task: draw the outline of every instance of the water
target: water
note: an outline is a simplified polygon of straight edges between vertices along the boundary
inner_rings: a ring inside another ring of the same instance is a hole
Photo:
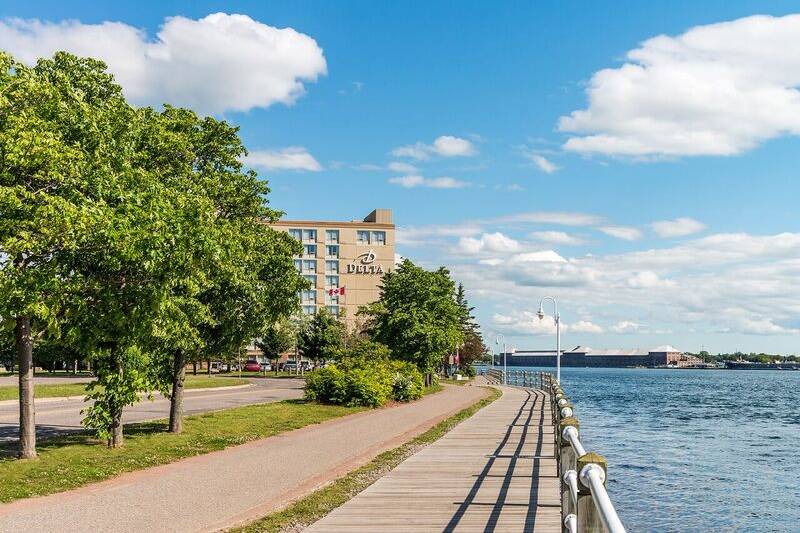
[[[562,368],[562,386],[575,405],[584,447],[605,456],[609,465],[608,491],[626,527],[632,532],[698,532],[702,531],[799,532],[800,526],[800,371],[753,371]],[[554,370],[514,367],[513,370]]]

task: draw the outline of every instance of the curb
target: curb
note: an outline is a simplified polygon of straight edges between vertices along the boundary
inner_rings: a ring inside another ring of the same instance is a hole
[[[198,392],[203,392],[225,390],[231,390],[247,388],[255,386],[251,383],[248,384],[214,387],[191,389],[185,389],[184,393],[187,394]],[[48,403],[63,401],[67,401],[80,400],[81,402],[85,399],[86,395],[78,395],[80,396],[56,397],[35,398],[35,404]],[[11,400],[4,400],[0,401],[0,407],[11,405],[18,405],[19,401],[16,399]],[[141,397],[146,397],[148,393],[137,393]]]

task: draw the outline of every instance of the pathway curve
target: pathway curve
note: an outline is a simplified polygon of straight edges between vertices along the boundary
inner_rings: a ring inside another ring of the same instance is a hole
[[[17,533],[39,531],[80,532],[92,531],[115,532],[182,532],[215,530],[255,519],[287,504],[430,428],[438,422],[475,402],[487,393],[483,388],[470,386],[446,386],[444,391],[412,403],[356,414],[220,451],[141,471],[121,475],[114,479],[63,493],[0,505],[0,531]]]
[[[307,533],[366,532],[397,533],[464,532],[525,532],[529,531],[560,532],[560,502],[549,401],[544,392],[501,387],[503,396],[457,426],[445,436],[407,459],[392,471],[345,504],[307,529]]]
[[[186,389],[184,399],[184,414],[194,414],[246,405],[266,403],[303,397],[304,381],[299,379],[282,379],[260,378],[251,380],[252,386],[199,389]],[[69,399],[42,399],[35,403],[37,431],[39,438],[83,430],[81,422],[83,416],[80,411],[88,406],[81,397]],[[169,417],[170,401],[156,394],[154,401],[143,398],[137,404],[124,408],[123,419],[124,424],[167,418]],[[17,402],[8,402],[0,406],[0,441],[18,441],[19,407]]]

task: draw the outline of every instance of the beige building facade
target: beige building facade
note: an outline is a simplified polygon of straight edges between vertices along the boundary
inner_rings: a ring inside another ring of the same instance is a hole
[[[303,312],[309,315],[324,307],[351,327],[359,321],[356,316],[359,307],[379,299],[379,287],[383,274],[393,269],[395,261],[395,227],[390,209],[375,209],[362,220],[343,222],[329,221],[283,220],[271,225],[276,229],[286,231],[303,245],[303,254],[294,258],[296,269],[313,284],[311,289],[300,294],[300,302]]]

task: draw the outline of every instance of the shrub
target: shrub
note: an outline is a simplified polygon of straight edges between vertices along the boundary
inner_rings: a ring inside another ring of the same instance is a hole
[[[407,362],[397,361],[393,361],[392,364],[395,375],[392,390],[393,400],[405,402],[420,398],[422,396],[424,388],[423,376],[416,366]]]
[[[476,376],[476,372],[475,369],[472,365],[468,365],[461,368],[460,367],[460,372],[465,376],[470,378],[474,378]]]
[[[375,343],[371,346],[365,342],[359,345],[352,353],[344,355],[339,363],[312,372],[307,376],[305,395],[308,400],[341,405],[377,407],[383,405],[391,399],[405,402],[420,398],[423,392],[423,376],[412,363],[387,359],[383,350],[376,350],[374,359],[365,355],[365,348],[382,346]]]
[[[315,370],[307,375],[305,387],[305,395],[306,399],[323,403],[340,403],[335,400],[343,395],[340,389],[343,385],[343,372],[332,365],[327,367]]]

